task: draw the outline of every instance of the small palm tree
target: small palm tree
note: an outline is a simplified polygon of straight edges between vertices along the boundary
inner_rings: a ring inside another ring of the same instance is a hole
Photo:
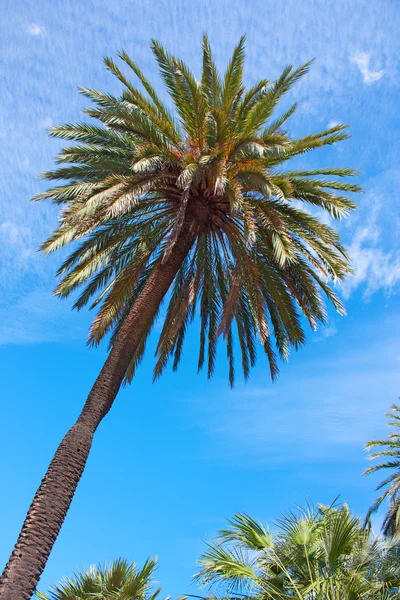
[[[111,407],[122,383],[132,380],[164,298],[168,292],[168,307],[158,345],[154,376],[159,377],[172,355],[174,370],[178,367],[187,330],[198,309],[200,335],[198,369],[206,363],[209,378],[214,373],[218,336],[225,338],[230,382],[234,384],[234,341],[238,346],[245,378],[256,361],[256,338],[265,352],[273,379],[278,371],[276,352],[286,359],[291,347],[298,348],[306,341],[301,316],[313,327],[326,319],[323,295],[342,313],[344,308],[327,281],[341,280],[350,270],[347,256],[336,231],[311,214],[310,209],[320,209],[338,220],[355,207],[345,193],[358,191],[358,187],[342,180],[355,173],[347,168],[285,170],[288,160],[349,137],[342,124],[301,138],[291,138],[284,128],[296,105],[277,118],[272,116],[281,98],[308,72],[310,62],[294,70],[290,65],[273,84],[264,78],[246,91],[244,84],[244,38],[235,49],[223,78],[216,70],[208,40],[204,37],[202,74],[199,82],[182,61],[169,55],[157,41],[151,45],[175,113],[162,101],[144,74],[124,51],[120,55],[123,62],[139,80],[146,94],[136,88],[112,59],[105,58],[106,67],[120,80],[124,89],[120,97],[85,88],[80,91],[95,104],[85,112],[100,124],[83,122],[53,128],[50,135],[73,142],[58,155],[59,168],[44,174],[45,179],[62,183],[37,197],[62,207],[59,226],[41,248],[47,253],[72,245],[71,253],[59,270],[61,280],[55,292],[63,298],[83,287],[74,305],[78,309],[88,305],[98,309],[88,339],[94,346],[110,333],[110,352],[78,419],[62,441],[35,496],[16,545],[0,580],[1,600],[30,599],[63,522],[85,466],[96,429]]]
[[[373,537],[372,533],[361,526],[359,519],[352,516],[347,505],[338,508],[320,506],[316,511],[310,508],[285,515],[278,520],[276,533],[271,534],[268,529],[245,514],[237,514],[230,523],[230,528],[220,532],[217,543],[211,545],[198,561],[202,571],[195,577],[212,591],[218,590],[223,598],[232,595],[248,599],[266,599],[297,598],[301,600],[354,600],[363,598],[376,600],[399,596],[400,570],[397,558],[398,540],[388,540],[384,543]]]
[[[92,566],[86,571],[79,572],[71,578],[64,578],[58,586],[53,586],[48,596],[37,591],[36,596],[41,600],[155,600],[162,589],[157,589],[152,593],[153,581],[152,577],[156,564],[156,560],[147,561],[140,570],[135,564],[131,564],[121,558],[109,564],[100,565],[96,567]]]
[[[389,426],[392,430],[387,439],[370,441],[365,446],[368,451],[377,448],[381,449],[369,455],[369,460],[383,459],[383,462],[374,465],[365,470],[364,475],[374,473],[382,470],[390,473],[378,486],[376,490],[384,490],[370,508],[367,514],[367,520],[369,520],[371,515],[378,510],[384,501],[389,501],[389,506],[381,528],[384,535],[389,536],[400,533],[400,426],[400,407],[394,404],[392,406],[392,412],[385,415],[390,419]]]

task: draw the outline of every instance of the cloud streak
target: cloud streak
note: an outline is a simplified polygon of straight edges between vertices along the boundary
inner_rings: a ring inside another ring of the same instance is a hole
[[[350,452],[361,451],[365,442],[378,434],[377,425],[390,404],[391,394],[395,398],[400,379],[396,357],[400,345],[394,334],[399,330],[400,323],[396,322],[381,324],[381,338],[378,344],[371,342],[370,335],[365,335],[363,348],[348,345],[343,348],[340,357],[335,359],[326,352],[308,368],[303,364],[290,366],[290,376],[282,374],[282,378],[273,386],[265,384],[243,387],[220,398],[218,402],[209,402],[203,396],[200,403],[193,400],[197,413],[197,423],[206,430],[213,445],[217,447],[214,459],[261,466],[285,463],[292,464],[339,460]],[[385,394],[382,396],[382,381],[385,381]]]
[[[364,297],[368,299],[375,292],[382,290],[386,293],[390,294],[397,290],[400,283],[400,252],[396,250],[386,252],[379,246],[382,234],[375,220],[371,219],[368,223],[360,227],[356,232],[353,241],[348,249],[354,271],[354,275],[347,280],[343,285],[343,289],[345,298],[349,298],[360,285],[364,287]]]
[[[399,222],[396,192],[400,183],[400,173],[396,171],[387,171],[366,182],[367,193],[360,200],[359,214],[352,228],[348,227],[344,232],[344,236],[347,241],[346,245],[351,261],[354,274],[346,279],[341,286],[345,298],[349,298],[357,289],[362,289],[364,298],[368,300],[373,294],[381,290],[388,295],[398,291],[400,286],[400,249],[397,241]]]
[[[371,61],[371,57],[370,53],[365,52],[361,52],[357,54],[352,56],[350,60],[357,66],[363,78],[364,83],[368,85],[375,83],[381,79],[384,75],[384,70],[375,70],[371,69],[370,65]]]
[[[27,31],[30,35],[37,36],[43,35],[47,32],[44,26],[36,23],[32,23],[27,26]]]
[[[21,345],[54,342],[68,342],[78,339],[84,341],[87,334],[88,324],[87,316],[83,312],[80,316],[71,311],[69,302],[61,301],[53,297],[50,290],[41,289],[26,293],[18,298],[14,304],[0,305],[0,321],[2,325],[0,331],[0,345]]]
[[[326,340],[327,339],[336,335],[338,331],[334,324],[332,323],[322,328],[315,338],[312,340],[315,342],[321,342]]]

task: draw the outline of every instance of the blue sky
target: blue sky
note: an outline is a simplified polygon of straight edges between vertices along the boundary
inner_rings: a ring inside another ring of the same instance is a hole
[[[150,382],[154,356],[150,348],[133,384],[122,391],[113,409],[97,433],[88,466],[40,584],[42,590],[77,568],[122,555],[140,563],[148,556],[159,555],[158,578],[166,594],[196,593],[190,579],[203,546],[235,511],[246,511],[256,518],[271,522],[280,512],[305,501],[328,502],[340,494],[361,515],[373,500],[375,480],[359,476],[367,464],[363,443],[386,432],[385,413],[400,391],[400,316],[398,308],[400,286],[399,147],[399,42],[400,8],[397,0],[259,0],[154,0],[108,1],[3,0],[0,27],[1,94],[0,111],[1,196],[0,204],[0,363],[3,399],[0,435],[2,490],[0,497],[0,563],[7,559],[31,499],[61,437],[74,420],[105,357],[105,347],[90,351],[84,344],[91,315],[71,313],[69,302],[53,299],[54,275],[60,256],[44,259],[35,250],[56,223],[56,213],[51,206],[29,204],[30,197],[43,188],[37,173],[52,166],[58,143],[47,138],[46,126],[80,119],[83,102],[76,89],[80,85],[116,92],[119,87],[102,65],[102,56],[123,48],[159,83],[148,44],[153,36],[198,70],[202,32],[208,32],[221,68],[242,33],[247,33],[247,84],[264,77],[273,80],[288,63],[300,64],[315,56],[313,70],[290,95],[300,106],[290,123],[293,135],[316,131],[336,122],[351,123],[352,139],[335,148],[303,158],[305,165],[344,165],[358,169],[365,193],[358,198],[359,211],[339,227],[353,260],[354,274],[339,290],[346,302],[348,317],[331,314],[329,324],[315,333],[308,331],[308,345],[283,365],[278,383],[270,384],[265,363],[261,360],[247,386],[240,381],[233,392],[227,386],[223,359],[212,382],[196,374],[195,339],[190,335],[179,374],[168,373],[154,385]]]

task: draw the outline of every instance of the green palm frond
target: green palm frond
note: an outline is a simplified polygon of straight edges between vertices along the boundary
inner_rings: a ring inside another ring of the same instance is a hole
[[[273,546],[273,537],[267,529],[260,523],[251,518],[249,515],[243,514],[237,514],[228,522],[231,528],[227,529],[221,530],[218,537],[225,542],[234,541],[252,550],[262,550]]]
[[[234,592],[239,591],[242,587],[249,588],[253,579],[255,580],[254,568],[246,555],[239,549],[228,549],[218,544],[210,546],[207,551],[205,551],[198,562],[202,569],[200,574],[195,577],[208,585],[221,584],[224,580],[229,581],[229,589]]]
[[[200,323],[199,369],[206,365],[209,378],[214,372],[219,343],[225,342],[231,386],[235,378],[234,345],[239,348],[244,378],[248,377],[260,347],[265,353],[273,379],[279,371],[277,356],[287,359],[291,348],[299,348],[305,341],[303,316],[313,329],[326,320],[325,298],[342,314],[345,310],[328,282],[342,280],[351,270],[348,257],[336,231],[310,214],[309,208],[317,206],[339,220],[356,207],[347,195],[359,191],[358,186],[343,180],[356,174],[350,168],[322,168],[314,170],[284,170],[283,165],[294,156],[345,140],[349,136],[344,124],[296,139],[283,129],[295,112],[295,105],[281,115],[275,113],[282,97],[308,72],[311,62],[297,68],[287,67],[274,83],[263,78],[247,91],[244,86],[245,38],[238,41],[223,77],[218,73],[207,36],[203,40],[202,72],[199,81],[183,61],[169,54],[157,40],[150,45],[174,109],[170,110],[164,96],[159,95],[136,63],[123,50],[119,54],[121,64],[106,56],[103,63],[123,87],[119,96],[84,87],[80,91],[92,104],[85,112],[93,121],[52,127],[50,136],[69,142],[56,158],[57,168],[42,175],[46,180],[60,183],[35,198],[60,204],[60,224],[41,247],[46,254],[72,244],[73,249],[60,268],[56,294],[64,297],[81,290],[73,306],[79,310],[87,305],[98,310],[90,331],[89,343],[97,344],[107,335],[113,344],[133,305],[157,266],[169,258],[187,218],[199,219],[199,235],[171,288],[166,318],[159,341],[154,376],[158,377],[171,359],[176,370],[182,355],[186,333],[191,322]],[[126,380],[131,380],[152,330],[152,323],[131,358]]]
[[[152,592],[153,584],[153,577],[156,566],[156,559],[146,561],[141,569],[123,559],[118,559],[111,563],[91,567],[86,571],[81,571],[75,574],[70,578],[64,578],[58,586],[53,586],[47,595],[37,591],[36,596],[41,600],[155,600],[160,593],[159,589]]]

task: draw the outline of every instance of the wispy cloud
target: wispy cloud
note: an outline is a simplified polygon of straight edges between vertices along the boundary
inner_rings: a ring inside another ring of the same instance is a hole
[[[8,256],[12,259],[12,268],[13,272],[18,271],[25,270],[25,268],[35,255],[35,249],[32,243],[32,238],[30,229],[26,225],[8,220],[0,222],[0,247],[2,250],[2,255],[4,259]],[[10,264],[4,263],[5,270],[5,275],[9,275],[9,270]]]
[[[336,335],[338,331],[334,324],[333,323],[325,326],[321,328],[321,329],[314,338],[313,341],[316,342],[321,342],[326,340],[327,339]]]
[[[68,302],[62,301],[53,297],[50,290],[40,289],[20,296],[14,304],[0,305],[0,320],[2,324],[0,332],[0,345],[16,344],[21,345],[48,342],[64,342],[79,339],[84,342],[87,331],[87,315],[83,314],[79,315],[72,311]]]
[[[380,174],[365,183],[366,193],[359,201],[360,207],[358,214],[354,218],[354,222],[344,233],[347,249],[351,259],[353,271],[353,275],[347,278],[341,286],[345,297],[348,298],[359,288],[363,290],[364,297],[368,299],[374,292],[381,291],[389,294],[398,290],[400,285],[400,248],[398,242],[398,230],[400,223],[397,206],[398,200],[394,195],[394,190],[397,190],[400,182],[400,173],[396,171],[388,171]]]
[[[371,59],[370,53],[364,52],[360,52],[350,57],[352,63],[356,64],[359,70],[362,75],[364,83],[368,85],[376,82],[381,79],[384,75],[384,70],[375,70],[370,67]]]
[[[396,338],[399,323],[380,325],[381,337],[379,344],[372,344],[368,334],[364,337],[364,349],[344,346],[339,356],[314,361],[311,369],[304,364],[290,366],[291,377],[283,376],[275,385],[255,383],[220,397],[218,403],[207,401],[203,396],[199,402],[192,401],[197,410],[198,424],[204,427],[218,450],[213,457],[218,460],[233,460],[259,466],[286,463],[300,463],[334,460],[356,448],[360,453],[367,439],[372,439],[378,433],[379,420],[396,394],[400,379],[395,357],[398,353],[399,344]],[[385,395],[381,394],[383,378],[385,382]],[[382,355],[383,344],[386,351]]]
[[[51,229],[55,220],[55,212],[51,206],[43,204],[38,205],[30,203],[28,199],[13,203],[10,190],[6,190],[6,195],[10,203],[0,203],[0,292],[6,292],[8,296],[13,287],[17,286],[16,291],[21,291],[22,278],[35,279],[35,288],[54,278],[55,266],[61,257],[50,257],[46,259],[36,251],[39,246],[47,236]]]
[[[35,23],[30,23],[27,28],[27,32],[31,35],[36,36],[44,35],[46,32],[45,26]]]
[[[394,291],[400,283],[400,252],[396,250],[385,252],[380,246],[382,232],[378,227],[376,219],[373,216],[367,223],[356,230],[353,240],[348,250],[352,263],[354,274],[344,282],[343,287],[344,296],[347,298],[358,288],[363,285],[364,287],[364,296],[367,298],[376,291],[381,290],[390,293]]]
[[[359,208],[351,219],[347,221],[342,232],[346,248],[350,256],[353,272],[341,285],[343,295],[347,300],[356,290],[361,290],[365,299],[369,300],[372,294],[379,291],[389,294],[400,291],[400,256],[399,231],[400,221],[398,213],[398,200],[395,194],[400,184],[400,172],[395,170],[385,171],[366,181],[364,185],[366,193],[358,198]]]
[[[42,119],[41,118],[40,124],[43,128],[47,129],[53,126],[54,124],[54,120],[50,117],[46,117]]]

